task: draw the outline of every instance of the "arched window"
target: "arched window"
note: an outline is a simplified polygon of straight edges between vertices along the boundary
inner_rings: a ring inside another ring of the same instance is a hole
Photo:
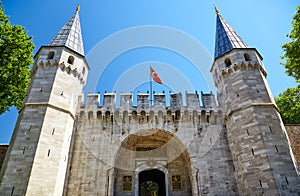
[[[132,114],[132,119],[135,120],[137,120],[137,113],[134,109],[134,111],[132,111],[131,116]]]
[[[167,112],[167,116],[171,116],[172,114],[171,110],[168,110]]]
[[[247,53],[244,54],[245,61],[251,61],[250,55]]]
[[[50,51],[48,54],[48,59],[53,59],[54,57],[55,52],[54,51]]]
[[[232,64],[230,59],[228,58],[226,58],[224,62],[226,66],[227,67],[228,67]]]
[[[73,56],[69,56],[68,61],[67,62],[72,65],[73,65],[74,61],[74,57]]]
[[[101,111],[97,111],[97,119],[101,120],[102,118],[102,112]]]
[[[180,120],[181,116],[181,114],[179,110],[176,110],[175,113],[175,120]]]
[[[111,114],[110,116],[110,111],[106,111],[105,114],[105,121],[106,123],[110,122],[110,118]]]
[[[144,116],[142,117],[146,116],[146,112],[145,111],[141,111],[141,116]]]
[[[146,112],[145,111],[141,111],[140,116],[140,122],[145,122],[146,120]]]

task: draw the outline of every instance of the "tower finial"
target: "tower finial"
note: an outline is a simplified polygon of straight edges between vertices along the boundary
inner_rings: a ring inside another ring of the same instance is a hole
[[[76,12],[79,12],[80,10],[80,4],[78,4],[76,8]]]
[[[216,14],[219,14],[219,11],[215,5],[214,6]]]

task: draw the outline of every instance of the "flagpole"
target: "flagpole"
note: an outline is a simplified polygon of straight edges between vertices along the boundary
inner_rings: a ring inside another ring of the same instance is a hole
[[[150,68],[150,75],[149,73],[150,77],[150,106],[152,106],[152,82],[151,69],[151,64],[149,68]]]

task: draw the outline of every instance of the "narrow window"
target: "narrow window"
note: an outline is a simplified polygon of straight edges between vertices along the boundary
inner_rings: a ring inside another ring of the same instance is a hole
[[[82,72],[83,76],[85,73],[85,67],[83,67]]]
[[[50,149],[48,149],[48,153],[47,155],[49,158],[50,154]]]
[[[11,194],[10,195],[12,196],[14,192],[15,187],[12,187]]]
[[[286,176],[285,179],[288,186],[289,184],[289,182]]]
[[[232,64],[230,59],[228,58],[226,58],[224,62],[226,66],[227,67],[228,67]]]
[[[278,152],[278,147],[275,145],[276,152],[278,153],[279,151]]]
[[[251,61],[250,57],[248,53],[245,53],[244,56],[245,61]]]
[[[52,132],[52,136],[53,134],[54,136],[55,128],[53,128]]]
[[[53,59],[54,57],[54,53],[55,55],[54,51],[50,51],[48,54],[48,59]]]
[[[74,57],[73,56],[69,56],[68,61],[67,62],[72,65],[73,65],[74,61]]]
[[[262,188],[262,182],[263,181],[259,180],[260,185]]]

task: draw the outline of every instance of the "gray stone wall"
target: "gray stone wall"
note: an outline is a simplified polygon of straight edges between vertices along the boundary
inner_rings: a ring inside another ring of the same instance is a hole
[[[286,132],[266,80],[266,73],[260,56],[255,49],[235,49],[216,59],[211,69],[220,95],[219,99],[222,108],[224,108],[230,150],[231,150],[239,194],[261,194],[276,195],[280,194],[287,195],[297,195],[300,191],[300,182],[294,164],[293,159]],[[248,54],[250,59],[245,60],[244,54]]]
[[[232,158],[228,145],[227,135],[223,120],[224,116],[217,106],[213,94],[200,94],[206,106],[198,104],[200,96],[196,93],[187,93],[187,106],[182,105],[182,94],[170,94],[170,106],[165,106],[165,94],[154,94],[154,105],[150,106],[148,102],[149,94],[139,94],[137,99],[139,103],[137,108],[132,106],[132,94],[121,94],[120,109],[115,106],[116,95],[112,93],[104,94],[103,106],[99,106],[100,100],[100,95],[88,95],[85,105],[78,109],[78,117],[72,152],[72,157],[69,164],[69,172],[64,195],[87,194],[111,195],[114,191],[116,195],[134,195],[138,188],[138,172],[153,168],[159,168],[165,172],[169,183],[167,189],[171,195],[192,195],[202,194],[207,195],[217,193],[231,195],[236,195],[237,188],[233,172]],[[131,192],[122,192],[122,175],[131,175],[135,177],[134,183],[135,189]],[[172,191],[171,180],[172,173],[182,175],[183,182],[181,191]],[[162,149],[161,145],[166,146],[168,150],[162,150],[169,153],[163,155],[150,149]],[[155,153],[150,156],[140,156],[138,151],[142,148],[148,148],[145,153]],[[183,159],[175,158],[184,152]]]
[[[2,165],[5,158],[6,153],[8,148],[8,145],[2,144],[0,144],[0,170],[1,172]]]

